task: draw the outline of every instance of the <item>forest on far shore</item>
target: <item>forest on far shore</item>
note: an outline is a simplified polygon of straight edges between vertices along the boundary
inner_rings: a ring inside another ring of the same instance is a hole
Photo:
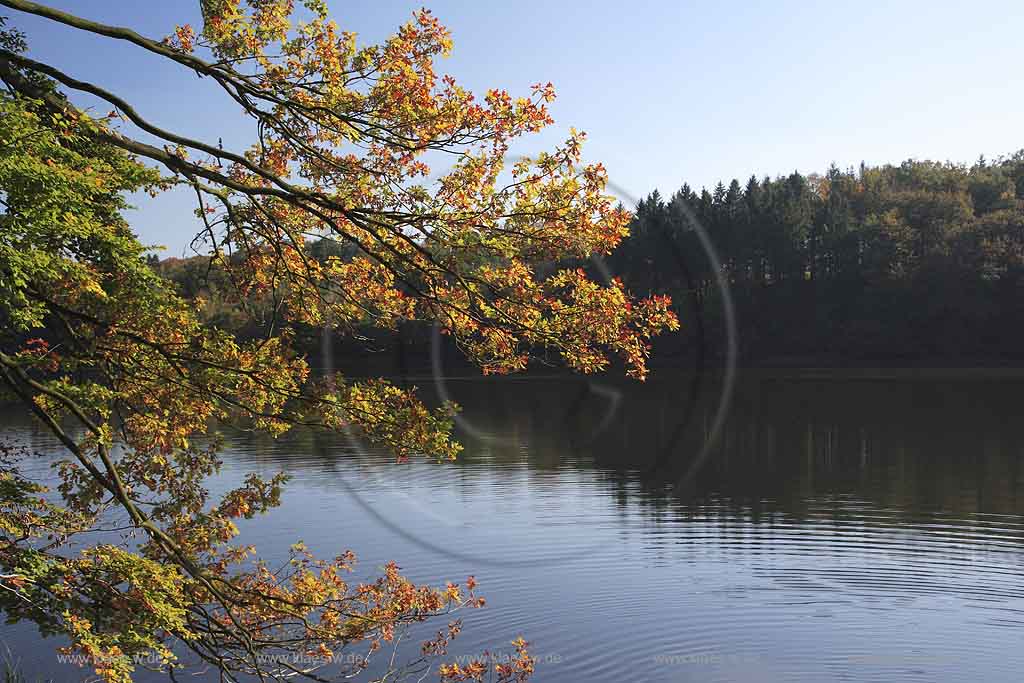
[[[724,347],[720,292],[692,223],[697,220],[705,228],[717,252],[735,304],[740,350],[745,364],[804,363],[838,366],[872,364],[1013,364],[1024,360],[1024,149],[1008,157],[966,165],[909,160],[900,164],[842,170],[833,166],[824,173],[724,182],[698,192],[686,185],[666,199],[655,190],[638,204],[631,234],[608,260],[609,268],[638,293],[667,292],[683,307],[682,321],[695,336],[694,315],[703,314],[705,344],[712,354]]]
[[[721,358],[726,341],[721,294],[709,260],[693,225],[702,224],[715,248],[735,306],[741,362],[746,365],[809,365],[839,367],[865,365],[1016,365],[1024,362],[1024,150],[1007,157],[964,164],[909,160],[897,165],[840,169],[834,166],[823,174],[737,179],[698,191],[685,184],[668,198],[655,190],[638,203],[629,235],[599,269],[593,263],[548,265],[582,265],[598,276],[610,272],[636,294],[667,293],[673,297],[683,325],[682,333],[657,339],[653,353],[654,366],[689,361],[699,352],[709,364]],[[190,297],[205,295],[208,318],[230,329],[239,300],[226,293],[230,286],[205,257],[152,261]],[[424,357],[430,340],[429,328],[410,323],[397,335],[374,333],[371,346],[387,358],[398,344],[415,360]],[[359,251],[352,246],[322,239],[309,245],[314,258],[350,258]],[[355,345],[340,348],[343,353],[357,353]]]

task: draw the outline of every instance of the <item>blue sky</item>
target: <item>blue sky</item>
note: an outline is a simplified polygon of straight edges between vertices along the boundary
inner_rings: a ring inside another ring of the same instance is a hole
[[[822,171],[833,161],[841,166],[897,162],[910,157],[971,162],[980,154],[992,157],[1023,147],[1024,90],[1019,72],[1024,60],[1024,6],[1017,2],[860,2],[689,3],[663,0],[652,2],[426,2],[453,32],[455,53],[438,67],[475,91],[497,86],[525,95],[530,83],[552,81],[560,94],[552,109],[557,125],[521,149],[525,152],[550,147],[572,126],[588,132],[587,158],[604,162],[614,183],[638,196],[656,188],[668,195],[686,180],[697,187],[736,177]],[[4,10],[29,36],[31,54],[121,94],[154,122],[242,149],[253,134],[214,87],[135,48]],[[156,38],[170,33],[176,23],[198,22],[197,3],[189,0],[123,2],[107,0],[52,1],[54,5],[88,18],[128,26]],[[187,197],[173,194],[153,200],[142,198],[132,221],[145,242],[167,245],[167,255],[181,255],[195,229]],[[345,29],[357,31],[366,43],[383,39],[425,2],[331,1],[332,14]]]

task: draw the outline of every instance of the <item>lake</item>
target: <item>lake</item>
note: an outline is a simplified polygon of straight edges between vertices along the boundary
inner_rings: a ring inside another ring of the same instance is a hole
[[[508,653],[510,639],[523,634],[538,660],[535,680],[577,683],[600,681],[1019,681],[1024,667],[1024,465],[1023,382],[973,374],[835,377],[806,373],[744,373],[734,388],[727,414],[716,420],[723,387],[712,379],[660,371],[644,385],[586,378],[458,379],[418,382],[429,399],[440,390],[464,405],[459,431],[466,450],[455,464],[403,463],[345,436],[297,432],[276,441],[229,433],[224,469],[212,488],[223,489],[254,470],[267,475],[283,469],[293,475],[281,508],[259,521],[242,524],[242,536],[273,558],[299,539],[324,556],[353,548],[366,576],[392,558],[417,582],[461,581],[473,573],[488,607],[464,613],[466,625],[451,654]],[[41,642],[31,626],[6,625],[0,635],[25,670],[61,681],[84,679],[89,673],[55,661],[55,641]],[[54,440],[22,416],[5,414],[5,432],[55,454]]]

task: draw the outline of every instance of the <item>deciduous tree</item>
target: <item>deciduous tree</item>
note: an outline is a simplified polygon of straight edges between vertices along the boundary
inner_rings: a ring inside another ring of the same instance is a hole
[[[355,428],[399,455],[452,459],[460,449],[450,436],[452,406],[429,410],[410,392],[381,381],[350,382],[339,376],[314,378],[288,331],[300,323],[344,332],[367,323],[387,328],[411,318],[433,321],[488,373],[524,370],[536,348],[552,350],[578,372],[601,371],[618,355],[630,376],[644,378],[650,336],[679,326],[666,297],[633,300],[618,280],[596,283],[574,268],[536,276],[534,263],[609,253],[627,233],[628,214],[605,193],[605,169],[582,161],[582,133],[573,132],[561,147],[504,168],[510,143],[551,123],[552,85],[538,83],[527,97],[492,89],[479,99],[434,68],[453,46],[447,30],[425,9],[381,45],[364,46],[328,18],[323,2],[309,0],[297,11],[290,0],[205,0],[202,27],[179,26],[168,40],[156,40],[24,0],[4,0],[0,4],[87,32],[99,40],[122,40],[215,83],[254,128],[253,147],[238,152],[155,125],[123,96],[30,56],[19,33],[6,31],[0,49],[0,76],[7,89],[0,100],[0,282],[0,314],[4,321],[0,373],[5,384],[61,441],[69,457],[60,467],[60,497],[47,496],[10,449],[0,472],[1,560],[6,611],[68,637],[108,681],[129,681],[133,657],[154,654],[173,673],[185,649],[215,667],[226,681],[248,673],[267,679],[358,675],[371,657],[409,624],[479,603],[472,580],[438,589],[413,585],[392,565],[372,584],[350,584],[351,554],[319,561],[297,544],[284,568],[271,567],[234,541],[236,521],[277,506],[286,477],[252,478],[214,501],[203,483],[218,470],[217,442],[204,437],[216,423],[233,421],[277,436],[298,424],[323,429]],[[271,301],[276,321],[267,337],[246,344],[202,318],[156,271],[122,215],[126,191],[184,186],[196,195],[204,246],[227,275],[237,301]],[[533,669],[522,642],[510,664],[441,665],[438,674],[452,680],[521,680]],[[138,545],[94,544],[81,534],[102,527],[110,510],[122,510],[142,539]],[[427,669],[461,627],[453,621],[410,664],[389,672],[390,679]],[[99,118],[74,105],[76,92],[106,100],[111,114]],[[309,251],[312,238],[340,242],[348,259]],[[450,161],[434,183],[426,161],[439,157]],[[85,549],[72,553],[66,541],[77,536]]]

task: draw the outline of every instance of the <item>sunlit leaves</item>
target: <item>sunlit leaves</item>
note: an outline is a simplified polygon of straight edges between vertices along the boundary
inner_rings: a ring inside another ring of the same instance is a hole
[[[415,587],[417,601],[395,604],[392,594],[412,585],[392,572],[380,586],[349,592],[334,579],[352,560],[298,567],[275,578],[276,599],[252,594],[266,568],[245,568],[253,549],[231,545],[238,532],[234,520],[264,513],[279,503],[285,476],[247,478],[242,485],[211,502],[204,480],[218,470],[217,441],[206,434],[219,421],[278,435],[302,420],[336,429],[349,428],[393,448],[399,454],[428,453],[441,459],[453,456],[458,447],[449,440],[450,410],[430,412],[411,393],[380,383],[347,384],[339,378],[312,388],[306,361],[292,349],[288,333],[247,343],[198,322],[195,307],[179,298],[145,261],[144,251],[118,214],[124,203],[115,190],[157,184],[157,176],[115,149],[92,144],[73,127],[39,117],[32,102],[0,97],[9,142],[0,158],[0,180],[5,206],[0,268],[6,279],[0,313],[16,323],[12,333],[42,335],[19,341],[1,355],[6,384],[22,392],[48,420],[77,422],[81,434],[67,435],[71,458],[58,464],[60,505],[38,484],[18,473],[19,459],[7,458],[0,469],[0,562],[8,571],[7,611],[32,618],[71,638],[71,649],[91,660],[98,675],[110,681],[127,681],[139,654],[170,662],[173,642],[190,642],[202,656],[238,670],[256,670],[249,651],[232,654],[232,647],[262,631],[328,651],[354,638],[376,638],[405,620],[426,618],[431,608],[444,611],[465,604]],[[400,316],[410,312],[386,272],[367,260],[327,263],[327,274],[359,295],[340,296],[324,309],[341,326],[365,314]],[[94,529],[116,500],[150,536],[137,550],[115,545],[95,545],[70,558],[49,554],[77,534]],[[239,630],[230,637],[211,636],[209,602],[231,605],[221,615]],[[344,601],[353,601],[369,615],[354,622],[321,614],[328,599],[340,615]],[[305,635],[293,640],[295,611],[313,615]]]
[[[356,676],[385,644],[397,645],[406,626],[456,609],[483,606],[472,581],[439,589],[414,585],[391,563],[375,582],[350,583],[351,554],[320,561],[298,544],[285,566],[272,567],[236,541],[239,523],[279,504],[286,476],[255,477],[214,499],[205,484],[218,469],[218,424],[278,436],[299,425],[345,432],[387,447],[401,459],[418,455],[451,460],[461,448],[450,439],[455,406],[428,409],[412,391],[380,380],[351,381],[336,375],[315,377],[295,342],[296,330],[323,328],[343,334],[364,326],[394,328],[408,319],[435,323],[489,374],[524,370],[538,354],[553,350],[570,368],[587,373],[605,370],[617,356],[630,376],[644,379],[650,337],[680,326],[665,297],[635,301],[618,280],[596,283],[582,270],[558,266],[611,252],[627,234],[628,215],[608,194],[605,168],[583,161],[583,134],[571,129],[563,146],[505,166],[513,143],[552,124],[553,86],[539,83],[524,95],[493,87],[478,98],[436,67],[454,46],[447,28],[425,8],[380,45],[360,45],[355,34],[333,23],[320,0],[203,0],[202,27],[181,26],[163,43],[132,37],[135,44],[213,80],[256,126],[251,147],[239,153],[153,127],[112,94],[90,90],[119,109],[103,120],[90,119],[29,70],[40,69],[71,89],[83,86],[55,70],[5,55],[5,83],[20,95],[0,95],[0,222],[0,313],[11,325],[0,360],[4,381],[60,439],[69,457],[58,465],[60,504],[34,499],[44,493],[14,469],[0,473],[0,529],[6,534],[0,564],[15,569],[15,595],[33,600],[33,618],[67,637],[107,681],[126,681],[135,655],[153,654],[168,662],[175,642],[220,671],[286,679],[311,672],[349,647],[363,650],[340,674]],[[126,191],[159,190],[176,182],[195,193],[210,265],[222,274],[237,315],[255,322],[254,307],[270,314],[257,339],[242,340],[203,316],[211,302],[184,299],[159,273],[121,216]],[[521,681],[534,671],[525,643],[517,640],[515,659],[492,667],[487,661],[441,668],[442,679]],[[140,543],[88,544],[80,555],[59,555],[68,540],[116,509]],[[453,621],[405,672],[423,673],[461,628]],[[267,659],[266,653],[321,658],[301,672]],[[311,237],[346,246],[342,256],[315,258]],[[161,164],[175,176],[164,180],[123,149]],[[142,127],[158,144],[139,144],[130,125]],[[57,536],[55,545],[40,551],[45,534]]]
[[[555,97],[551,83],[537,83],[529,95],[517,97],[502,89],[490,89],[479,99],[450,77],[436,74],[436,59],[451,51],[451,35],[430,12],[422,11],[383,44],[358,48],[354,34],[340,33],[324,15],[292,16],[289,2],[206,2],[203,38],[196,46],[221,59],[245,60],[252,69],[228,74],[260,100],[245,110],[261,121],[259,142],[246,153],[250,163],[230,166],[230,179],[250,187],[273,187],[276,178],[286,178],[310,194],[290,200],[274,196],[225,194],[223,246],[249,255],[235,267],[241,280],[262,291],[280,293],[293,320],[313,325],[376,323],[389,328],[402,318],[435,319],[490,371],[521,370],[528,364],[530,346],[573,347],[566,357],[575,368],[591,371],[607,367],[609,354],[623,355],[635,377],[643,377],[649,337],[672,328],[671,316],[627,319],[661,303],[632,304],[619,285],[608,284],[604,293],[586,290],[591,298],[603,297],[607,315],[620,303],[613,335],[589,335],[558,315],[579,309],[548,302],[550,295],[525,264],[610,253],[628,233],[629,215],[605,192],[608,177],[603,166],[582,161],[584,134],[573,130],[562,147],[504,166],[512,142],[553,123],[547,106]],[[306,238],[318,234],[356,243],[363,257],[324,269],[301,255]],[[432,181],[429,163],[440,164],[440,172]]]

